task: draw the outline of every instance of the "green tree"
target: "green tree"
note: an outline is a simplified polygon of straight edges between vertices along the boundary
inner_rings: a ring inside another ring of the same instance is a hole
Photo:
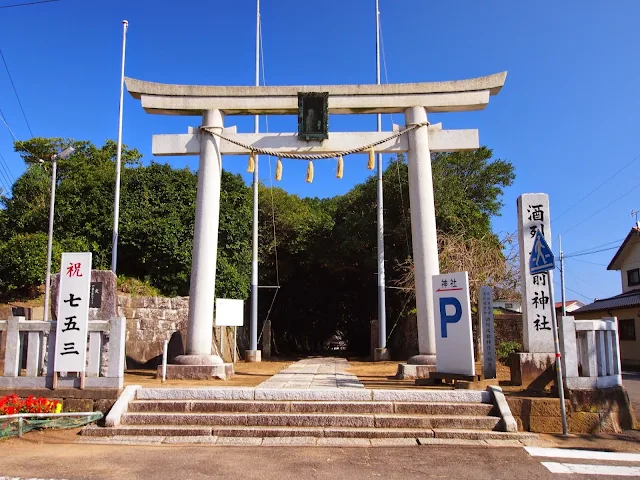
[[[0,246],[0,285],[5,294],[19,294],[31,297],[36,297],[37,287],[43,283],[45,278],[47,259],[47,235],[43,233],[28,233],[14,236]],[[58,271],[60,264],[60,248],[56,241],[53,246],[52,263],[52,272]]]

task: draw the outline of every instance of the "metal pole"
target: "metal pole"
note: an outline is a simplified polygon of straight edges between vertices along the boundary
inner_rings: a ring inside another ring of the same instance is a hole
[[[377,234],[378,270],[378,347],[382,349],[386,348],[386,300],[385,296],[384,233],[383,204],[384,200],[383,195],[383,161],[382,154],[378,152],[377,159],[377,225],[378,229]],[[379,86],[380,83],[380,51],[379,0],[376,0],[375,4],[376,12],[376,81]],[[380,113],[377,116],[377,131],[382,132],[382,117]]]
[[[559,242],[560,258],[560,270],[561,278],[560,276],[561,284],[561,308],[562,316],[566,316],[565,284],[564,279],[564,257],[561,240],[561,236],[558,237]],[[555,309],[555,304],[554,307]]]
[[[50,299],[51,269],[53,232],[54,218],[55,195],[56,189],[57,163],[56,159],[57,155],[52,156],[52,173],[51,192],[49,216],[48,235],[47,258],[47,265],[45,283],[45,299],[43,319],[46,323],[49,319]]]
[[[568,436],[568,431],[564,393],[564,388],[562,374],[561,355],[559,342],[558,325],[556,314],[553,291],[554,289],[550,272],[548,272],[549,296],[549,300],[552,307],[551,309],[553,334],[556,360],[555,363],[557,378],[557,383],[562,421],[563,432],[563,436]]]
[[[233,363],[236,363],[237,361],[237,326],[234,326],[234,338]]]
[[[258,334],[257,315],[258,317],[258,162],[258,154],[255,157],[255,168],[253,174],[253,220],[252,243],[252,266],[251,289],[251,301],[250,332],[251,336],[250,343],[250,350],[254,351],[258,350],[257,340]],[[256,5],[257,9],[256,14],[256,38],[255,61],[255,85],[259,87],[259,77],[260,31],[260,0],[256,0]],[[254,115],[254,132],[259,133],[259,115]]]
[[[118,236],[119,214],[120,190],[121,163],[122,141],[123,104],[124,92],[125,55],[126,49],[126,35],[128,27],[128,21],[123,19],[122,57],[120,90],[119,109],[118,134],[116,160],[116,175],[115,186],[114,209],[114,218],[112,242],[112,271],[116,274]]]

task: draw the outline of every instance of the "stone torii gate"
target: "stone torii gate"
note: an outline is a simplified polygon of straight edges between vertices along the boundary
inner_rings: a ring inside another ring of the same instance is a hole
[[[237,133],[235,127],[224,127],[224,117],[231,115],[298,115],[298,92],[328,92],[328,114],[374,114],[404,113],[406,127],[415,126],[411,131],[376,146],[375,153],[408,153],[410,201],[419,347],[422,363],[434,365],[436,352],[432,276],[439,273],[436,227],[430,153],[477,149],[479,145],[478,130],[443,130],[440,124],[428,125],[427,113],[455,112],[481,110],[487,106],[491,96],[499,93],[506,78],[506,72],[483,77],[456,81],[376,85],[295,86],[198,86],[155,83],[128,78],[126,84],[131,96],[140,100],[143,108],[150,114],[202,116],[202,123],[211,133],[192,128],[187,134],[154,135],[152,152],[158,156],[199,155],[197,198],[191,277],[186,354],[176,360],[183,365],[213,365],[223,363],[220,358],[212,354],[212,336],[219,214],[220,183],[223,155],[248,155],[251,151],[232,142],[274,151],[300,154],[338,152],[353,149],[389,138],[389,132],[330,132],[329,138],[323,141],[302,141],[296,134],[276,133],[265,134]],[[260,361],[260,353],[257,349],[257,324],[251,323],[251,349],[247,355],[247,360]]]

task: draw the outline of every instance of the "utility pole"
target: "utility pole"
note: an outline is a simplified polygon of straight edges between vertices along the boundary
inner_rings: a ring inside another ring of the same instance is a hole
[[[564,254],[562,249],[561,236],[558,236],[560,255],[560,269],[561,291],[561,312],[562,316],[566,316],[566,299],[565,294],[564,271]],[[555,304],[554,307],[555,309]]]

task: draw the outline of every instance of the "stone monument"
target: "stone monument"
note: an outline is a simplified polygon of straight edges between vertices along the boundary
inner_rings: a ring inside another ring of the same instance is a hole
[[[550,221],[549,199],[546,193],[531,193],[519,196],[517,200],[519,249],[522,289],[523,353],[514,354],[511,358],[511,377],[514,384],[523,385],[531,389],[542,389],[556,376],[553,367],[555,359],[552,323],[553,306],[550,301],[550,290],[553,286],[553,271],[532,275],[529,270],[529,259],[537,232],[541,233],[550,245],[552,239]]]

